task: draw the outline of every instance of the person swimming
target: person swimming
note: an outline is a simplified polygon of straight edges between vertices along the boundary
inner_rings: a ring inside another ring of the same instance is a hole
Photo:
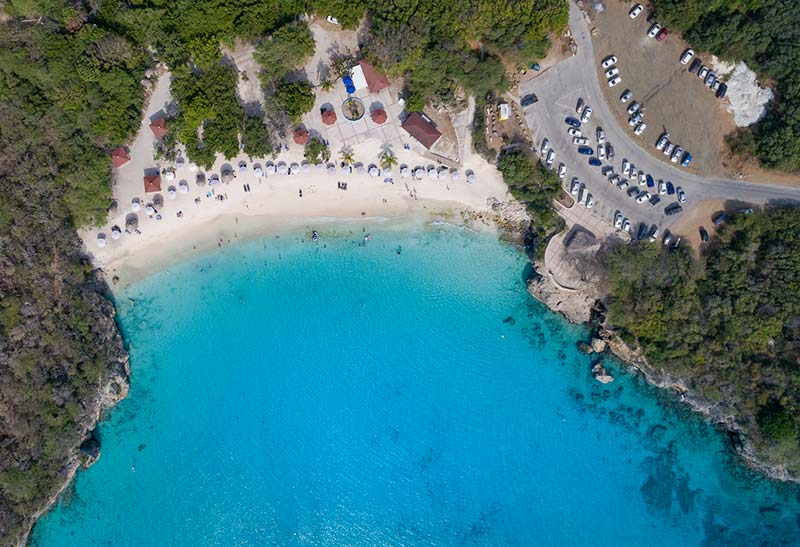
[[[312,233],[312,239],[313,241],[317,241],[319,237],[318,232],[315,230],[313,230]]]

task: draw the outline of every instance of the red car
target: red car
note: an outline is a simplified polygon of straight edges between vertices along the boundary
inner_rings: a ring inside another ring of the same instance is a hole
[[[668,35],[669,31],[670,30],[666,27],[665,27],[657,34],[656,39],[658,41],[663,41],[666,36]]]

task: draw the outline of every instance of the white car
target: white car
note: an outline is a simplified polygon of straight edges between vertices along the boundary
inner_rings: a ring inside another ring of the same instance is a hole
[[[586,199],[588,192],[585,186],[581,185],[577,201],[579,205],[583,205]]]
[[[626,175],[630,174],[629,173],[630,165],[631,165],[629,161],[627,159],[623,159],[622,164],[622,173]]]
[[[585,137],[574,137],[573,140],[573,144],[581,146],[588,145],[589,143],[589,139]]]
[[[644,192],[636,198],[636,202],[641,204],[647,201],[648,201],[651,196],[648,192]]]
[[[590,192],[587,196],[586,201],[586,208],[589,209],[593,208],[594,204],[595,204],[593,196]]]
[[[626,103],[632,98],[633,94],[631,90],[630,89],[626,89],[622,94],[620,97],[620,102],[625,103]]]
[[[643,10],[643,6],[640,4],[635,4],[631,10],[629,12],[629,17],[632,19],[636,18]]]
[[[576,113],[580,115],[585,105],[585,104],[582,98],[579,98],[576,104]]]
[[[543,155],[550,150],[550,143],[549,139],[545,138],[544,138],[541,146],[540,153]]]
[[[694,54],[694,53],[693,49],[689,48],[682,55],[680,59],[680,64],[685,65],[693,58]]]
[[[601,64],[601,65],[603,69],[607,69],[617,63],[617,57],[613,55],[611,55],[603,60]]]
[[[546,162],[547,166],[551,166],[552,165],[555,158],[555,151],[551,149],[548,153],[546,158]]]
[[[618,185],[617,183],[617,188],[621,191],[623,191],[627,189],[630,185],[628,181],[624,179]]]
[[[644,171],[640,170],[638,173],[639,185],[645,185],[647,181],[646,178]]]
[[[620,176],[615,174],[616,175],[611,175],[608,180],[609,180],[609,183],[614,184],[618,184],[616,183],[620,182]]]
[[[643,116],[642,112],[637,112],[629,118],[628,123],[632,128],[642,120]]]
[[[671,157],[671,162],[676,164],[681,157],[684,151],[682,147],[678,146],[679,147],[676,147]]]
[[[646,35],[650,38],[655,38],[662,28],[662,26],[658,23],[653,23],[649,29]]]
[[[627,109],[627,114],[632,115],[638,111],[640,110],[641,106],[640,102],[634,101]]]
[[[706,66],[702,66],[698,73],[698,77],[703,80],[708,76],[709,70]]]
[[[634,130],[634,134],[638,136],[642,134],[646,128],[648,126],[644,123],[639,122],[635,127]]]
[[[687,200],[686,195],[683,189],[679,186],[676,190],[677,195],[679,203],[686,203]]]
[[[337,19],[335,17],[331,16],[327,16],[326,20],[330,23],[335,25],[339,25],[339,23]]]
[[[600,128],[599,125],[596,130],[597,141],[598,145],[603,145],[606,141],[606,136],[604,131],[601,126]]]
[[[663,180],[659,180],[658,183],[658,193],[662,195],[666,194],[667,192],[667,188],[666,184]]]
[[[590,118],[592,113],[592,109],[589,106],[585,107],[581,116],[581,121],[582,123],[586,123],[588,122]]]
[[[570,191],[572,195],[578,195],[579,192],[581,187],[581,183],[577,177],[573,178],[573,179]]]
[[[617,67],[613,67],[605,71],[605,77],[609,79],[618,75],[619,74],[619,70]]]
[[[630,234],[631,230],[631,221],[627,218],[625,218],[622,225],[622,230]]]
[[[559,178],[563,180],[566,174],[566,167],[564,163],[560,163],[558,169],[558,174]]]
[[[613,87],[619,84],[623,80],[618,76],[616,76],[608,80],[608,85],[609,87]]]
[[[668,141],[669,134],[667,133],[663,133],[656,143],[656,149],[659,151],[663,150],[664,147],[668,144],[669,140]]]
[[[582,136],[582,132],[578,129],[573,127],[570,127],[567,131],[569,135],[573,136],[574,137],[580,137]]]
[[[604,146],[601,145],[597,147],[597,158],[600,160],[604,160],[606,155]]]
[[[615,228],[619,228],[618,229],[622,227],[623,220],[623,216],[620,211],[616,211],[615,213],[614,220],[614,224]]]
[[[664,155],[669,156],[670,156],[672,152],[675,148],[675,144],[670,142],[668,142],[663,149],[663,151]]]

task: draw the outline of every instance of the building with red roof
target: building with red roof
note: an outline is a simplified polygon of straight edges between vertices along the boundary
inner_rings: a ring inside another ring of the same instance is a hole
[[[145,193],[157,192],[161,191],[161,181],[159,173],[154,175],[148,175],[144,176],[144,189]]]
[[[401,126],[405,130],[414,138],[424,146],[429,149],[441,136],[440,132],[427,117],[417,112],[413,112],[404,120]]]
[[[120,146],[111,152],[111,156],[112,164],[114,168],[119,168],[130,160],[130,158],[124,146]]]
[[[372,93],[376,93],[383,89],[389,87],[390,83],[386,75],[377,72],[375,68],[365,60],[361,59],[359,63],[367,83],[368,90]]]
[[[159,140],[165,136],[168,132],[166,125],[166,122],[163,116],[162,116],[152,122],[149,126],[155,137]]]

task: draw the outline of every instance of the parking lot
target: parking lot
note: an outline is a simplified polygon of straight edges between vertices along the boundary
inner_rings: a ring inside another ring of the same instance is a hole
[[[606,81],[600,62],[610,55],[615,55],[622,82],[614,87],[600,86],[620,126],[627,128],[628,115],[626,109],[634,100],[643,104],[644,120],[648,127],[641,136],[634,136],[630,130],[630,138],[639,141],[645,150],[664,161],[666,157],[655,150],[654,145],[663,130],[669,131],[671,141],[681,146],[692,154],[694,160],[688,170],[701,175],[723,175],[723,168],[720,162],[720,153],[724,148],[723,136],[734,127],[732,117],[710,89],[704,86],[698,77],[688,72],[688,65],[681,65],[678,60],[687,46],[677,35],[671,33],[661,42],[646,36],[650,24],[646,21],[649,14],[647,7],[635,20],[627,16],[632,3],[607,1],[605,11],[595,15],[593,25],[598,30],[592,38],[599,80]],[[625,89],[633,91],[633,99],[625,105],[618,100]]]

